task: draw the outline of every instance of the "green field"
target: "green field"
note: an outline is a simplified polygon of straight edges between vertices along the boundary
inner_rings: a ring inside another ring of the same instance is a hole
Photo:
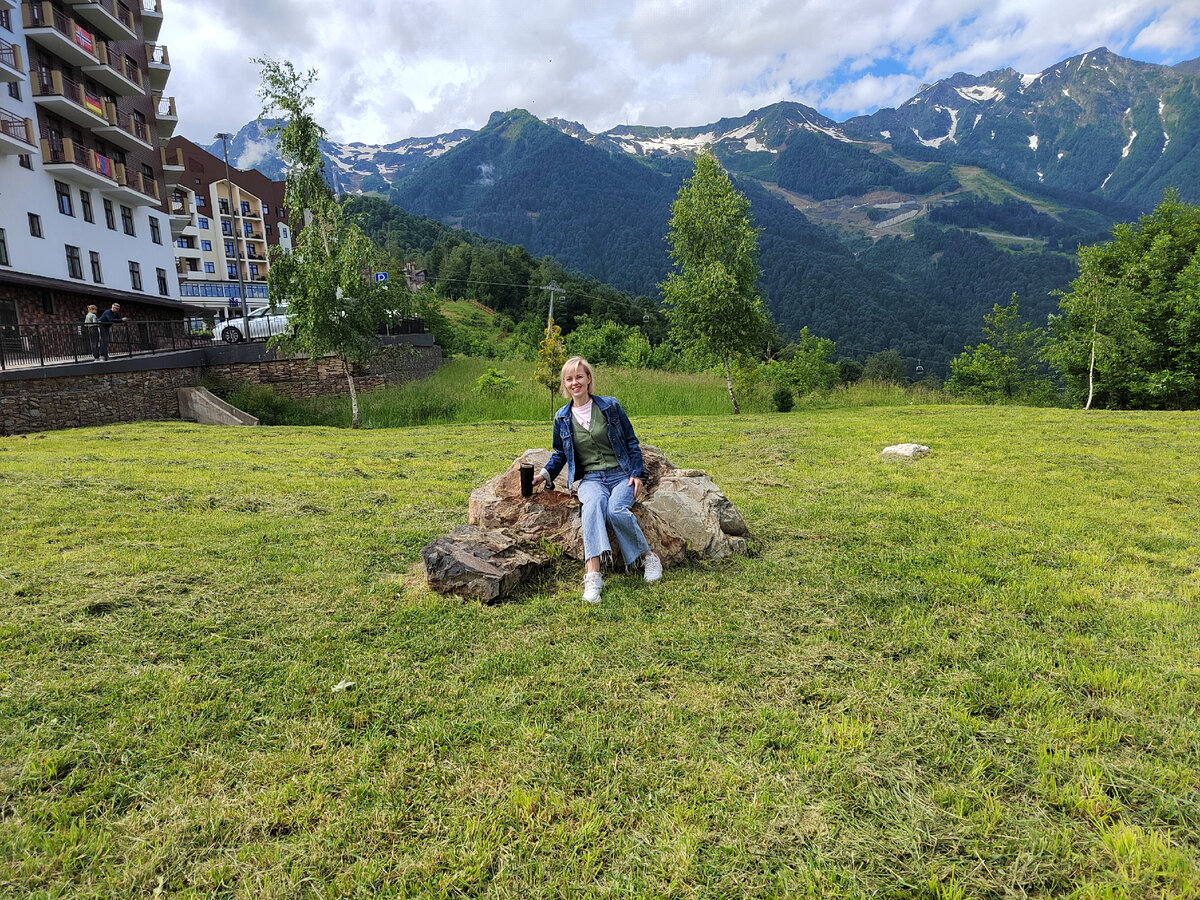
[[[466,519],[467,494],[527,448],[548,444],[547,423],[495,422],[352,431],[322,427],[238,429],[154,423],[0,438],[0,897],[247,897],[1194,897],[1200,895],[1200,416],[915,405],[732,416],[635,416],[639,434],[681,466],[706,468],[743,512],[755,534],[750,556],[671,569],[655,586],[613,576],[598,608],[579,602],[579,564],[564,564],[509,602],[489,607],[430,594],[418,573],[420,547]],[[912,463],[882,462],[880,448],[902,440],[929,444],[932,456]]]

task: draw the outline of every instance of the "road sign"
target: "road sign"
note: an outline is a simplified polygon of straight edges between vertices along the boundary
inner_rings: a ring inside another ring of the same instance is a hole
[[[388,281],[388,272],[375,272],[375,281],[378,283],[382,283]]]

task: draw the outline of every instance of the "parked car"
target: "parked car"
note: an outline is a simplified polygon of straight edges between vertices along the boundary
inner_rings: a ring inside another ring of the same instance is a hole
[[[291,332],[292,326],[284,306],[274,308],[264,307],[250,312],[246,318],[237,316],[223,322],[216,323],[213,330],[213,340],[235,344],[247,339],[245,331],[248,324],[250,340],[264,340],[270,337]]]

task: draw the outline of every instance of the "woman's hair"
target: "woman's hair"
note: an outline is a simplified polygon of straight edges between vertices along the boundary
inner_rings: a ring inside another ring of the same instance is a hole
[[[87,310],[90,312],[96,311],[98,308],[96,305],[92,304],[87,306]]]
[[[591,365],[583,357],[575,356],[568,359],[564,364],[560,373],[560,389],[563,396],[569,399],[570,396],[565,387],[565,379],[568,371],[574,372],[578,369],[582,369],[587,375],[589,383],[589,392],[594,385],[594,374]]]

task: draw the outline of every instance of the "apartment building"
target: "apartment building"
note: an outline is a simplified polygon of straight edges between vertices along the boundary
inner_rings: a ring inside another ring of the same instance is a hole
[[[241,170],[183,137],[172,137],[165,150],[170,169],[179,173],[167,202],[175,248],[175,270],[179,277],[181,296],[186,302],[207,308],[217,319],[241,316],[243,295],[247,312],[269,305],[267,278],[270,266],[269,248],[277,245],[290,252],[293,237],[284,208],[284,182],[273,181],[254,169]]]
[[[180,299],[168,211],[164,148],[177,123],[174,98],[163,95],[171,69],[167,47],[156,44],[162,24],[161,0],[0,0],[0,326],[81,321],[89,303],[104,308],[119,301],[125,314],[140,320],[178,320],[192,311]]]

